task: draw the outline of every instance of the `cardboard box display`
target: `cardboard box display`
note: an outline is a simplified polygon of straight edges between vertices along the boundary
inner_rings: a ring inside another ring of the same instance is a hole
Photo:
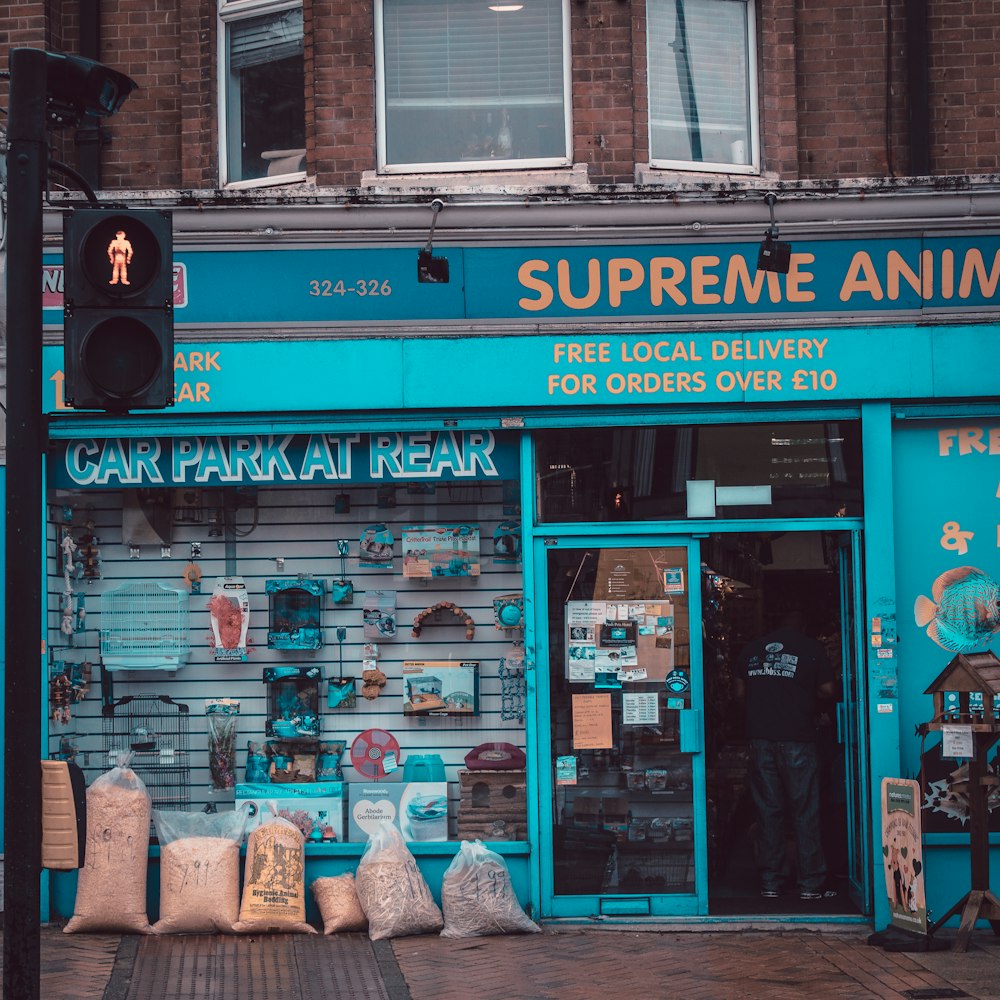
[[[408,841],[448,841],[447,782],[370,783],[352,782],[347,785],[349,796],[348,823],[348,841],[353,842],[365,842],[383,818],[390,821]]]
[[[251,824],[258,823],[270,814],[266,803],[273,802],[279,815],[292,821],[303,833],[307,842],[342,842],[344,838],[344,782],[316,782],[295,784],[237,784],[234,789],[237,808],[244,802],[252,803]]]

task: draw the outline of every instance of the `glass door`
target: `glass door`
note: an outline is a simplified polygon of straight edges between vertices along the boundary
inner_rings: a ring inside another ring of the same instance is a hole
[[[545,655],[539,656],[539,766],[542,906],[545,915],[665,915],[707,913],[700,611],[700,574],[697,542],[689,540],[574,539],[539,542],[537,578],[547,581],[538,632]]]
[[[859,532],[853,532],[839,542],[842,667],[842,699],[839,706],[838,727],[839,737],[845,757],[848,833],[847,853],[849,890],[853,901],[863,913],[868,913],[871,894],[870,877],[869,794],[865,688],[863,674],[865,629],[857,621],[857,610],[860,606],[859,588],[861,549]]]

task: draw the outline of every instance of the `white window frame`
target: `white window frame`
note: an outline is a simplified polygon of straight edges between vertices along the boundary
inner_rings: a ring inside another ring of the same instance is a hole
[[[375,0],[375,31],[377,172],[385,174],[456,173],[474,171],[505,171],[567,167],[572,165],[573,146],[572,123],[572,90],[570,24],[570,0],[561,0],[562,20],[562,36],[564,135],[565,156],[559,157],[507,160],[499,161],[492,159],[396,164],[387,163],[386,123],[387,117],[386,102],[383,0]]]
[[[749,119],[749,164],[739,164],[689,160],[657,159],[652,155],[653,135],[653,119],[652,100],[647,98],[648,114],[647,122],[649,142],[650,166],[654,168],[690,172],[753,175],[761,173],[761,165],[759,129],[757,34],[755,0],[728,0],[728,2],[742,2],[746,10],[748,97]],[[647,30],[646,46],[647,50],[647,93],[651,88],[650,76],[653,58],[650,48],[650,34]],[[660,4],[670,0],[654,0]]]
[[[229,189],[238,189],[280,185],[298,182],[307,179],[305,170],[246,180],[229,181],[229,122],[231,110],[228,97],[229,61],[227,26],[235,21],[303,7],[303,0],[219,0],[217,59],[218,136],[220,184]]]

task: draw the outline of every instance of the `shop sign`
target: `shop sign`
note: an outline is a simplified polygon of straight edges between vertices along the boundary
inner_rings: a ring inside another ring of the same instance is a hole
[[[194,485],[305,484],[346,484],[516,479],[518,474],[517,438],[488,431],[445,430],[414,433],[201,436],[74,439],[59,444],[50,469],[57,488],[95,487],[111,488]]]
[[[449,283],[419,284],[413,247],[224,249],[178,250],[174,273],[177,326],[294,323],[325,325],[400,321],[517,319],[533,322],[550,320],[647,319],[688,324],[697,319],[773,318],[876,315],[995,308],[1000,300],[1000,237],[975,234],[907,238],[794,240],[788,274],[757,271],[758,241],[597,246],[452,247],[439,251],[449,260]],[[56,327],[61,321],[60,254],[46,254],[43,263],[45,321]]]

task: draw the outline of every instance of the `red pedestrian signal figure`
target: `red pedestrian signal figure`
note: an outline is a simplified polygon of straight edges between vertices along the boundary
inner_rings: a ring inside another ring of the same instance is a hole
[[[124,285],[129,285],[127,264],[131,262],[133,254],[133,249],[123,230],[118,230],[113,240],[109,243],[107,251],[109,260],[112,264],[112,277],[108,284],[114,285],[120,283]]]

